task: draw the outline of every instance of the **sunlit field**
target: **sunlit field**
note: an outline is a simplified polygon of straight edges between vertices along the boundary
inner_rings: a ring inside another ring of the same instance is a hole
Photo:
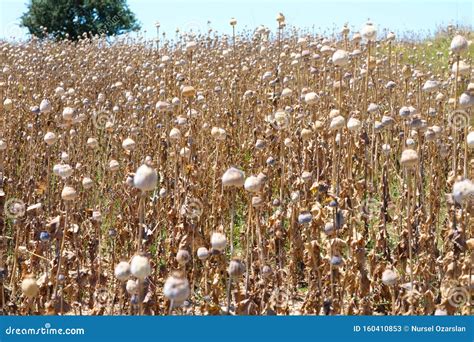
[[[450,26],[427,38],[398,37],[378,23],[359,24],[359,33],[347,27],[324,34],[288,26],[280,13],[273,26],[240,31],[237,19],[230,20],[227,32],[181,32],[156,38],[135,33],[114,38],[84,36],[79,41],[30,39],[22,42],[0,41],[0,303],[4,315],[470,315],[474,285],[474,128],[473,31]]]

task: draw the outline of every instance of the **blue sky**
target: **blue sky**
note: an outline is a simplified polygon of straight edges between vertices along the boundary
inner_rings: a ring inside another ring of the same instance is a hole
[[[474,26],[474,1],[458,0],[391,0],[387,1],[363,0],[358,1],[344,0],[329,1],[307,0],[193,0],[128,0],[128,4],[139,20],[148,37],[155,35],[154,22],[159,21],[161,25],[161,31],[165,31],[172,38],[177,27],[186,30],[207,30],[207,20],[211,21],[211,28],[220,32],[230,33],[229,19],[234,16],[238,21],[237,30],[255,27],[262,24],[274,29],[276,14],[281,11],[286,15],[288,25],[317,30],[324,29],[339,28],[346,22],[358,30],[368,17],[381,28],[389,28],[397,33],[408,32],[415,32],[421,35],[434,31],[438,25],[457,24]],[[30,0],[0,0],[0,38],[14,37],[25,37],[26,31],[18,27],[19,18],[26,9],[26,3]]]

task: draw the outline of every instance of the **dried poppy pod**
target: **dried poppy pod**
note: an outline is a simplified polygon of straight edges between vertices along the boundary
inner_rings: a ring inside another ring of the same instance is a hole
[[[381,122],[384,128],[385,127],[390,127],[394,125],[395,121],[391,116],[388,116],[384,115]]]
[[[26,297],[31,299],[37,295],[39,291],[39,287],[36,280],[33,275],[27,275],[23,280],[21,284],[21,288],[22,292]]]
[[[391,32],[389,32],[386,37],[386,41],[389,42],[394,41],[396,37],[395,33]]]
[[[292,193],[291,191],[290,198],[292,202],[298,202],[300,199],[300,192],[298,191],[293,191]]]
[[[464,37],[460,35],[457,35],[453,37],[453,38],[450,45],[450,50],[457,55],[458,55],[467,50],[468,46],[468,41]]]
[[[316,104],[319,98],[319,96],[314,92],[308,92],[304,97],[304,99],[305,103],[309,105]]]
[[[392,286],[396,284],[398,280],[398,274],[394,271],[391,269],[385,269],[382,275],[382,281],[385,285],[390,286]]]
[[[257,139],[256,143],[255,144],[255,148],[259,150],[263,150],[266,146],[266,142],[265,141],[261,139]]]
[[[92,213],[91,221],[92,219],[92,221],[101,222],[102,220],[102,215],[100,211],[96,210],[95,209]]]
[[[167,189],[165,188],[160,188],[159,193],[159,197],[162,198],[166,197],[167,193]]]
[[[352,41],[355,43],[359,43],[361,41],[362,37],[360,33],[358,32],[354,33],[354,34],[352,38]]]
[[[412,75],[412,70],[410,66],[406,64],[402,68],[402,73],[405,79],[407,79],[411,77]]]
[[[122,147],[127,151],[129,152],[136,148],[136,144],[134,140],[130,138],[126,138],[122,143]]]
[[[444,94],[439,92],[439,94],[438,92],[435,98],[436,102],[440,103],[445,99],[445,95]]]
[[[349,62],[349,54],[344,50],[336,50],[332,56],[332,61],[335,66],[342,67],[346,66]]]
[[[257,177],[252,175],[252,176],[249,177],[245,179],[244,187],[246,191],[255,193],[260,191],[262,187],[263,184],[260,178]]]
[[[236,168],[232,167],[231,167],[223,174],[222,179],[222,183],[223,187],[240,187],[244,185],[245,181],[245,177],[244,172]]]
[[[75,111],[74,108],[69,107],[65,107],[63,110],[62,114],[63,120],[68,121],[72,121],[74,118]]]
[[[133,276],[141,280],[143,280],[151,274],[151,267],[148,258],[144,256],[140,255],[136,255],[132,258],[130,266],[130,271]]]
[[[98,139],[92,138],[88,138],[87,142],[86,140],[86,145],[91,149],[96,149],[99,145],[98,141],[96,140]]]
[[[133,185],[137,188],[144,192],[147,191],[153,191],[157,185],[158,177],[157,171],[148,165],[143,163],[137,170],[133,178]]]
[[[5,111],[11,111],[9,110],[13,109],[13,101],[11,99],[7,98],[8,99],[5,99],[3,103],[3,107]]]
[[[410,108],[406,106],[402,106],[404,107],[401,107],[399,111],[399,115],[404,118],[406,118],[410,116],[411,114]]]
[[[163,112],[161,113],[167,112],[171,110],[171,106],[168,102],[164,101],[158,101],[155,106],[155,109],[159,112]],[[179,102],[179,99],[178,100]]]
[[[459,104],[460,108],[464,108],[465,109],[474,106],[474,96],[471,95],[467,92],[463,92],[459,98]]]
[[[226,137],[226,133],[225,129],[217,127],[213,127],[211,130],[211,136],[215,138],[215,139],[220,141],[224,141]]]
[[[408,138],[405,143],[407,147],[415,147],[416,143],[414,139],[410,138]]]
[[[54,173],[59,176],[63,179],[66,179],[73,175],[73,168],[68,164],[58,164],[60,165],[55,165],[55,168],[53,168],[53,173]]]
[[[298,223],[302,225],[311,223],[312,219],[312,214],[308,211],[303,211],[305,212],[301,212],[298,216]]]
[[[330,127],[329,127],[331,131],[339,130],[345,127],[345,118],[343,117],[344,116],[338,115],[331,120]]]
[[[305,182],[309,182],[312,178],[313,175],[312,172],[308,171],[303,171],[301,175],[301,179]]]
[[[181,131],[177,128],[172,128],[170,131],[169,136],[170,140],[175,141],[181,139]]]
[[[219,232],[216,232],[212,233],[210,242],[211,244],[212,249],[221,252],[225,249],[227,241],[225,235]]]
[[[474,149],[474,131],[471,132],[467,135],[466,140],[467,145],[470,149]]]
[[[436,139],[436,135],[434,131],[430,129],[427,129],[424,134],[425,141],[428,142],[435,141]]]
[[[187,42],[185,46],[185,50],[188,52],[192,52],[196,50],[197,46],[197,42],[193,41],[188,41],[190,42]]]
[[[418,154],[415,150],[411,149],[407,149],[402,152],[400,162],[402,166],[409,169],[412,168],[416,167],[418,164]]]
[[[423,86],[422,91],[430,93],[438,89],[440,85],[439,82],[438,82],[434,80],[427,80]]]
[[[384,127],[383,124],[379,121],[375,121],[374,124],[374,132],[376,133],[380,133]]]
[[[199,247],[196,254],[197,254],[197,257],[202,261],[206,260],[209,256],[209,252],[207,248],[205,247]]]
[[[292,90],[288,88],[286,88],[282,90],[280,97],[282,98],[291,97],[292,93]]]
[[[176,261],[177,261],[179,265],[184,265],[188,263],[190,261],[191,257],[190,253],[187,250],[181,249],[177,252],[176,257]]]
[[[109,163],[109,171],[113,171],[112,172],[119,170],[120,166],[119,162],[116,160],[111,160]]]
[[[190,294],[190,290],[189,283],[185,276],[183,272],[175,271],[166,279],[164,284],[163,291],[166,298],[173,302],[173,306],[179,306],[188,298]]]
[[[48,146],[52,146],[57,140],[57,137],[55,133],[51,132],[47,132],[44,136],[43,140]]]
[[[55,92],[54,90],[56,96],[61,97],[65,94],[65,91],[63,87],[59,87],[55,88]]]
[[[88,177],[84,177],[82,180],[82,187],[83,185],[84,189],[88,189],[92,188],[93,184],[93,180],[92,179]]]
[[[74,188],[69,186],[65,186],[62,191],[61,194],[61,196],[62,200],[67,201],[72,201],[77,198],[77,193],[75,189]]]
[[[289,121],[288,116],[288,114],[283,110],[277,110],[273,115],[275,122],[279,127],[284,128],[286,127]]]
[[[342,265],[343,264],[343,260],[341,256],[337,255],[335,255],[331,257],[330,261],[331,265],[338,267]]]
[[[49,100],[47,99],[43,99],[40,104],[39,109],[41,113],[48,113],[52,111],[52,106]]]
[[[230,262],[227,270],[230,277],[235,278],[241,277],[245,272],[246,268],[243,262],[238,258],[233,258]]]
[[[357,119],[352,117],[348,120],[347,125],[347,127],[349,131],[354,132],[359,131],[361,127],[361,121]]]
[[[134,73],[135,70],[133,66],[128,65],[124,68],[126,69],[124,70],[126,75],[130,75]]]
[[[374,103],[370,103],[368,107],[367,112],[371,113],[375,113],[379,110],[379,106],[378,105]]]
[[[454,183],[452,192],[452,196],[455,202],[459,204],[463,204],[466,200],[473,199],[474,199],[474,184],[471,180],[467,179],[463,179],[465,180],[458,181]]]
[[[281,25],[284,24],[285,20],[285,16],[280,12],[279,12],[276,17],[276,21]]]
[[[235,18],[231,18],[229,22],[230,25],[232,26],[236,26],[237,24],[237,20]]]
[[[182,148],[181,148],[180,152],[180,156],[183,158],[189,158],[191,155],[191,151],[188,147],[184,147]]]
[[[448,315],[447,311],[446,310],[441,308],[437,308],[434,313],[435,316],[444,316]]]
[[[192,86],[184,86],[181,91],[181,95],[185,98],[191,98],[195,97],[196,93],[196,91],[194,87]]]
[[[130,295],[134,295],[139,293],[139,285],[137,280],[133,279],[129,279],[126,284],[126,290]]]
[[[114,274],[117,279],[122,282],[125,282],[130,277],[131,273],[130,269],[130,265],[129,263],[125,261],[120,261],[116,266],[114,270]]]
[[[382,147],[382,151],[385,155],[389,156],[387,155],[390,155],[391,150],[391,146],[388,144],[383,144]]]
[[[376,39],[377,31],[375,25],[371,22],[369,21],[363,26],[360,32],[363,38],[367,40],[368,41],[375,41]]]
[[[468,250],[473,251],[474,249],[474,238],[471,238],[466,241],[466,245],[468,249]]]

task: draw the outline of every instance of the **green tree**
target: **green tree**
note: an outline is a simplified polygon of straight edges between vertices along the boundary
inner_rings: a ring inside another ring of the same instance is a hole
[[[41,38],[50,35],[57,39],[69,38],[70,39],[76,39],[85,33],[94,35],[97,34],[116,35],[139,29],[140,27],[134,15],[128,7],[125,0],[31,0],[28,6],[28,11],[21,16],[21,25],[27,28],[31,34]]]

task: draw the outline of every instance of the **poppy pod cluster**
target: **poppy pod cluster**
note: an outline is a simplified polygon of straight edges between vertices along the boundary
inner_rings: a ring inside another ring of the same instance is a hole
[[[189,283],[182,272],[175,271],[167,278],[164,284],[163,291],[164,295],[170,300],[172,301],[174,306],[178,306],[183,304],[185,300],[189,297],[190,293]]]
[[[158,179],[158,175],[156,171],[151,167],[145,164],[143,164],[137,169],[133,178],[133,185],[140,190],[145,192],[154,190],[157,184]]]
[[[349,22],[335,31],[305,30],[291,17],[275,12],[269,27],[240,28],[240,19],[229,16],[222,31],[216,31],[211,17],[206,30],[188,25],[170,33],[157,23],[154,33],[125,34],[114,37],[84,35],[73,40],[33,38],[19,42],[0,40],[0,200],[3,229],[0,235],[0,301],[5,315],[169,315],[355,315],[469,315],[469,300],[454,301],[454,289],[469,289],[473,280],[474,131],[472,116],[474,105],[472,31],[450,25],[431,35],[395,34],[383,23]]]

